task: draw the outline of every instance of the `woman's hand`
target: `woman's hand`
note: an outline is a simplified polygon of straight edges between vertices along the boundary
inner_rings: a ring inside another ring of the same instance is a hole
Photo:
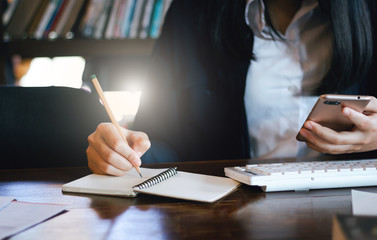
[[[345,131],[337,132],[331,129],[324,127],[317,123],[310,121],[305,122],[304,128],[299,131],[306,139],[306,143],[310,148],[323,153],[338,154],[369,151],[377,149],[377,100],[373,97],[371,101],[366,108],[363,114],[345,106],[342,110],[343,115],[349,119],[354,123],[354,128],[349,131]]]
[[[89,145],[86,152],[87,154],[89,168],[95,173],[102,174],[107,174],[119,176],[123,175],[135,166],[141,166],[141,161],[140,157],[149,149],[151,144],[148,137],[145,133],[133,131],[122,128],[122,130],[127,142],[124,141],[112,123],[101,123],[97,128],[95,132],[91,134],[88,138]]]

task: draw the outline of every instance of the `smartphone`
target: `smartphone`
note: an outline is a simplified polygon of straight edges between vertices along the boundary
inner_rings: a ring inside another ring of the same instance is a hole
[[[359,112],[363,112],[365,108],[371,100],[371,96],[349,95],[326,94],[320,96],[315,104],[312,109],[306,120],[310,120],[332,129],[336,131],[346,131],[352,129],[353,123],[346,118],[341,112],[343,107],[349,107]],[[295,138],[299,141],[305,141],[305,139],[299,132]]]

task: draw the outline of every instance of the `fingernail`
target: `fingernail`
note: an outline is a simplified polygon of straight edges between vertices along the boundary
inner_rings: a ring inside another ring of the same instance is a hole
[[[140,157],[144,154],[143,153],[138,151],[136,152],[139,157]]]
[[[350,114],[350,110],[348,108],[344,108],[343,111],[344,114],[348,116]]]
[[[306,122],[305,124],[305,128],[309,129],[307,130],[312,130],[312,124],[310,122]]]
[[[300,133],[305,139],[308,135],[307,132],[307,130],[303,129],[302,130],[301,128]]]

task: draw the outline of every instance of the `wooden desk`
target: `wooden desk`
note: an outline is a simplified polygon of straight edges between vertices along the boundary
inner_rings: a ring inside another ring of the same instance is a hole
[[[20,201],[63,204],[67,204],[67,212],[14,236],[11,240],[22,239],[133,239],[307,239],[331,239],[332,223],[332,216],[337,213],[351,214],[351,202],[350,189],[317,190],[306,192],[289,192],[265,193],[256,188],[244,185],[240,189],[216,203],[208,204],[172,199],[148,195],[140,195],[136,198],[125,198],[88,195],[70,195],[61,193],[61,186],[65,183],[90,173],[86,167],[74,168],[15,170],[6,170],[0,171],[0,195],[14,196]],[[180,170],[223,175],[223,166],[242,165],[251,162],[245,159],[235,161],[221,161],[148,165],[154,167],[178,166]],[[377,192],[377,188],[359,188],[368,191]]]

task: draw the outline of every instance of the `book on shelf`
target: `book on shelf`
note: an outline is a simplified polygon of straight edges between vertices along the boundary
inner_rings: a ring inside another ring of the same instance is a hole
[[[7,5],[5,7],[4,12],[2,18],[2,22],[3,26],[7,26],[11,18],[12,17],[19,2],[19,0],[14,0],[8,3],[7,1]]]
[[[139,35],[139,38],[144,39],[148,37],[148,35],[151,19],[153,11],[154,4],[155,0],[146,0],[147,2],[145,6],[144,12],[141,21],[141,27]]]
[[[108,16],[108,19],[103,37],[106,39],[111,39],[113,35],[114,29],[116,22],[116,16],[118,11],[121,4],[121,0],[113,0],[112,8],[110,12],[110,16]]]
[[[132,20],[130,25],[130,29],[128,37],[134,39],[132,38],[137,38],[138,33],[140,30],[140,24],[142,15],[145,5],[146,1],[144,0],[137,0],[136,2],[133,19]]]
[[[69,17],[67,22],[64,26],[63,28],[60,36],[64,38],[70,39],[74,37],[75,33],[77,32],[80,25],[81,18],[82,18],[89,3],[89,1],[87,0],[75,0],[75,4]]]
[[[52,29],[53,25],[56,24],[56,20],[57,22],[60,16],[61,12],[65,6],[65,2],[66,4],[67,0],[60,0],[56,6],[56,7],[53,12],[53,13],[48,22],[45,29],[44,28],[43,34],[43,38],[47,38],[49,33]]]
[[[160,24],[162,20],[164,7],[163,4],[163,0],[155,0],[155,5],[152,13],[152,17],[150,25],[150,29],[149,34],[150,38],[156,38],[159,36],[160,28]]]
[[[96,39],[100,39],[103,37],[105,28],[109,19],[110,14],[114,1],[108,0],[107,0],[104,6],[104,7],[100,13],[96,22],[94,26],[93,33],[93,37]]]
[[[66,23],[64,23],[63,28],[61,32],[58,36],[58,38],[68,39],[79,38],[81,34],[78,34],[81,21],[85,13],[86,7],[88,6],[89,0],[79,0],[77,3],[75,0],[75,4],[73,7],[72,11],[69,16]],[[71,16],[74,15],[76,16]]]
[[[56,11],[53,17],[51,18],[49,23],[44,32],[43,37],[45,38],[49,38],[54,39],[51,37],[49,37],[55,30],[57,23],[59,22],[65,9],[69,0],[62,0],[62,1],[56,10]]]
[[[35,33],[38,26],[43,16],[45,11],[49,4],[49,0],[42,0],[42,2],[40,6],[32,19],[26,31],[26,33],[27,37],[32,38],[34,38]]]
[[[35,31],[34,35],[36,39],[42,39],[45,31],[48,27],[53,18],[58,10],[58,8],[60,5],[62,1],[60,0],[51,0],[48,5],[44,12],[42,17]]]
[[[109,0],[90,0],[90,1],[80,25],[80,33],[85,37],[92,37],[94,34],[95,25],[100,17],[101,13],[105,10],[106,4]]]
[[[165,14],[168,7],[170,6],[171,0],[113,0],[112,10],[107,12],[111,14],[108,18],[106,29],[103,34],[103,38],[108,39],[139,38],[143,39],[148,38],[157,38],[159,35]]]
[[[173,0],[164,0],[164,6],[163,15],[165,16],[167,11],[169,8]]]
[[[60,14],[55,22],[54,26],[52,26],[51,30],[48,34],[48,38],[51,39],[55,39],[62,36],[63,29],[65,25],[66,25],[70,18],[76,18],[76,15],[72,16],[73,13],[74,15],[74,10],[75,6],[81,6],[83,2],[83,0],[65,0],[65,4],[64,5],[60,11]]]
[[[128,0],[121,0],[119,4],[118,8],[116,12],[115,18],[115,22],[113,27],[112,34],[110,37],[111,40],[111,38],[116,39],[120,38],[121,31],[122,19],[126,11],[127,1]]]
[[[8,6],[14,8],[13,13],[9,20],[9,22],[6,26],[4,34],[6,38],[14,39],[16,38],[20,39],[25,37],[28,25],[32,20],[34,16],[41,4],[43,0],[32,0],[34,1],[26,0],[17,0],[16,5],[12,5]],[[7,12],[3,13],[6,14]]]
[[[131,23],[133,18],[134,13],[135,5],[136,0],[128,0],[127,3],[125,13],[122,17],[122,22],[121,27],[120,38],[124,38],[128,37]]]
[[[142,39],[149,38],[156,38],[159,36],[161,27],[163,23],[165,14],[172,0],[32,0],[14,0],[3,13],[3,21],[5,29],[5,38],[12,39],[23,39],[27,38],[44,39],[71,38],[74,36],[97,39],[115,39],[138,38]]]

